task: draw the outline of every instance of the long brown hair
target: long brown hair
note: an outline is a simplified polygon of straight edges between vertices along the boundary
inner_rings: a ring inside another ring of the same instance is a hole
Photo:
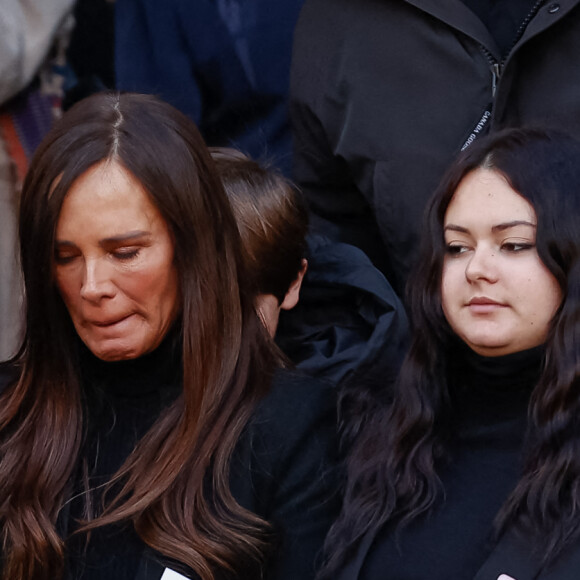
[[[139,180],[166,221],[173,236],[179,284],[183,349],[183,393],[155,422],[113,479],[120,489],[99,516],[85,526],[85,530],[120,521],[132,521],[139,535],[149,546],[195,570],[205,580],[213,579],[217,568],[239,571],[240,564],[264,559],[268,524],[236,503],[229,489],[229,460],[258,399],[265,393],[276,362],[244,285],[238,235],[234,219],[207,148],[193,123],[172,107],[150,96],[103,92],[78,103],[57,123],[35,154],[22,191],[20,227],[21,257],[27,299],[26,332],[21,349],[12,362],[20,371],[19,378],[0,397],[0,514],[3,548],[2,579],[45,580],[61,577],[64,569],[64,540],[57,534],[56,521],[67,495],[67,486],[79,457],[86,417],[83,409],[79,362],[79,340],[56,287],[53,274],[55,228],[63,201],[75,179],[102,160],[115,160]]]

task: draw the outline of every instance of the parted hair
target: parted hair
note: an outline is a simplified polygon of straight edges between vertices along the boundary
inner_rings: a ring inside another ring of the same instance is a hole
[[[303,260],[306,254],[306,236],[308,228],[308,216],[302,196],[294,185],[274,168],[262,165],[236,149],[215,147],[211,152],[236,217],[243,245],[247,272],[254,283],[257,293],[274,295],[280,304],[303,267]]]
[[[20,351],[12,361],[20,375],[0,396],[0,521],[2,540],[2,579],[7,580],[53,580],[63,576],[66,545],[55,528],[80,451],[87,421],[79,363],[80,342],[54,281],[54,231],[63,202],[74,181],[99,162],[115,161],[137,178],[165,220],[172,235],[179,288],[179,314],[183,359],[183,393],[163,412],[112,479],[114,492],[96,519],[85,522],[84,531],[115,522],[130,522],[148,546],[196,571],[203,580],[213,580],[217,570],[237,573],[248,564],[260,566],[268,550],[269,524],[236,503],[229,488],[229,466],[232,452],[256,405],[267,390],[276,360],[253,308],[251,290],[247,290],[236,222],[207,148],[194,123],[171,106],[153,97],[128,93],[100,93],[78,103],[57,122],[35,154],[22,190],[20,222],[21,258],[26,294],[26,332]]]
[[[386,524],[395,530],[430,510],[442,491],[437,469],[445,450],[445,436],[450,432],[453,420],[448,387],[449,367],[456,338],[442,312],[441,281],[445,247],[443,227],[446,210],[462,179],[477,168],[484,168],[499,172],[512,188],[531,203],[537,215],[536,245],[539,257],[561,286],[563,300],[551,323],[545,349],[542,372],[529,402],[529,426],[525,450],[525,463],[520,478],[496,518],[496,534],[500,534],[513,525],[530,533],[548,565],[569,542],[580,536],[580,194],[580,142],[563,133],[539,128],[516,128],[498,132],[478,140],[465,151],[450,168],[429,203],[425,215],[422,246],[418,263],[408,285],[408,306],[413,332],[412,343],[395,386],[393,399],[388,406],[377,406],[366,420],[365,427],[350,453],[343,511],[331,530],[326,543],[327,563],[323,576],[330,578],[366,534]]]

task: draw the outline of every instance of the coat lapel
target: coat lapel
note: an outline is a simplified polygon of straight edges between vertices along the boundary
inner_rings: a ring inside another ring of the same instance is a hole
[[[350,560],[348,562],[338,575],[335,580],[357,580],[367,554],[376,536],[376,530],[368,532],[365,536],[364,535],[358,547],[355,556]]]
[[[482,566],[478,571],[473,580],[497,580],[501,574],[506,574],[517,580],[534,580],[538,575],[540,568],[540,564],[537,558],[534,557],[530,547],[520,536],[513,531],[507,531],[500,539]]]

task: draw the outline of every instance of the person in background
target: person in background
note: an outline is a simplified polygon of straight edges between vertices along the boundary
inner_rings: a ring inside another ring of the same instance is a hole
[[[580,198],[572,193],[580,189],[580,141],[554,130],[523,128],[503,131],[477,140],[452,165],[427,207],[421,256],[410,283],[408,297],[413,339],[387,409],[375,409],[350,452],[343,512],[328,536],[326,570],[320,577],[336,580],[415,579],[538,580],[571,580],[577,577],[580,564],[580,391],[580,228]]]
[[[298,303],[300,290],[308,265],[306,258],[306,236],[308,228],[308,219],[306,209],[300,194],[288,180],[273,168],[264,167],[238,150],[230,148],[210,148],[212,155],[232,207],[241,238],[247,272],[254,286],[256,308],[271,336],[275,337],[281,310],[291,310]]]
[[[441,3],[428,0],[306,0],[296,28],[291,77],[291,116],[295,141],[293,179],[305,193],[309,206],[312,228],[335,240],[351,243],[362,249],[386,276],[400,296],[417,255],[423,210],[448,165],[462,149],[487,132],[529,123],[563,129],[580,138],[580,84],[575,79],[580,66],[580,0],[514,0],[506,3],[493,0],[449,0]]]
[[[198,2],[175,0],[78,0],[75,14],[77,21],[69,52],[69,59],[78,81],[69,89],[67,102],[71,102],[104,87],[155,94],[175,106],[195,121],[207,143],[213,146],[235,146],[257,159],[268,158],[283,174],[290,175],[292,152],[288,111],[289,77],[293,32],[303,0],[255,0],[248,2],[237,0],[205,0]]]
[[[285,368],[255,311],[245,272],[236,223],[210,155],[193,122],[166,103],[145,95],[102,93],[79,102],[56,123],[35,154],[23,188],[20,212],[21,257],[26,293],[26,332],[18,355],[0,367],[0,529],[2,536],[1,579],[159,580],[172,570],[194,580],[249,578],[291,580],[315,577],[316,557],[338,505],[334,473],[335,397],[331,389]]]
[[[362,252],[353,246],[333,242],[321,236],[307,236],[308,220],[302,195],[291,182],[272,167],[263,166],[237,150],[214,148],[212,154],[238,223],[248,271],[254,284],[255,304],[271,334],[281,349],[299,369],[338,386],[341,429],[345,446],[360,428],[360,422],[366,407],[380,402],[385,393],[375,390],[376,383],[388,384],[394,380],[408,344],[408,324],[404,308],[387,281]],[[366,393],[366,403],[361,403],[361,393]]]
[[[23,312],[22,299],[22,284],[17,257],[17,217],[19,193],[29,160],[39,142],[48,130],[59,111],[60,86],[53,81],[59,77],[53,71],[52,62],[60,56],[54,45],[61,46],[63,52],[69,26],[68,21],[74,0],[44,0],[40,3],[27,0],[5,0],[0,7],[0,361],[6,359],[15,353],[21,337]]]

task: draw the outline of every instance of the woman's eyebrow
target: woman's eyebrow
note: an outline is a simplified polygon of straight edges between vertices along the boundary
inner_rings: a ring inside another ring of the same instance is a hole
[[[514,227],[523,225],[531,227],[535,229],[537,227],[535,223],[525,220],[514,220],[512,221],[506,222],[495,225],[491,228],[493,232],[502,231]],[[454,224],[448,224],[444,226],[444,231],[454,231],[462,233],[469,234],[470,232],[468,228]]]
[[[151,237],[151,232],[143,230],[137,230],[109,237],[99,241],[99,246],[103,247],[121,243],[134,241],[139,239]],[[55,246],[62,247],[74,247],[78,246],[72,241],[66,240],[57,240],[55,242]]]
[[[134,240],[151,236],[151,233],[148,231],[140,230],[136,230],[103,239],[99,241],[99,246],[106,246],[119,243],[126,242],[134,241]]]
[[[492,226],[492,231],[502,231],[514,227],[522,225],[531,227],[535,229],[536,228],[536,224],[532,222],[525,220],[515,220],[503,223]]]
[[[444,231],[454,231],[467,234],[470,232],[467,228],[457,225],[453,224],[448,224],[444,226]]]
[[[62,247],[76,247],[76,246],[72,241],[64,240],[57,240],[59,239],[55,240],[55,246]]]

